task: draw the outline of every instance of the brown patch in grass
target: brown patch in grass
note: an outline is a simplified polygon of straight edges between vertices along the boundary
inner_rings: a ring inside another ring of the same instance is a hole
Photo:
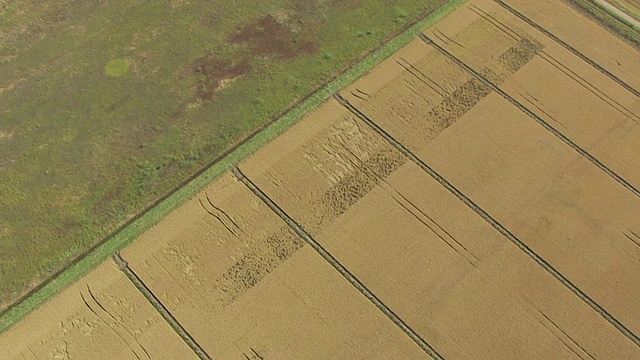
[[[199,76],[200,80],[194,84],[194,98],[202,100],[211,100],[215,92],[223,86],[228,81],[242,76],[250,72],[251,68],[247,60],[243,60],[239,62],[232,62],[228,60],[220,59],[216,58],[214,54],[209,53],[206,55],[196,59],[189,64],[184,75],[190,74]]]
[[[287,25],[287,19],[276,18],[270,14],[255,20],[245,25],[237,32],[228,38],[231,43],[248,46],[250,53],[254,56],[271,57],[279,59],[289,59],[294,58],[303,53],[310,54],[314,53],[318,48],[317,42],[305,39],[291,26]]]

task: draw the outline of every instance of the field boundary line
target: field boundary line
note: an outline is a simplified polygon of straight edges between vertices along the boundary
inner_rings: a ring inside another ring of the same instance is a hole
[[[127,262],[123,259],[119,253],[115,253],[112,258],[119,268],[150,304],[164,319],[181,339],[188,345],[201,360],[212,360],[212,359],[179,322],[146,285],[130,267]]]
[[[427,11],[385,40],[378,46],[358,57],[344,69],[331,77],[328,82],[320,86],[280,115],[275,120],[258,129],[218,156],[199,171],[152,204],[101,241],[79,256],[67,266],[61,269],[0,313],[0,335],[48,300],[84,276],[115,253],[121,250],[144,232],[156,224],[169,213],[190,199],[212,182],[226,172],[228,165],[237,163],[251,155],[261,147],[283,133],[310,112],[331,97],[333,93],[347,87],[361,77],[367,74],[370,70],[413,40],[417,34],[433,25],[470,0],[443,0],[436,7]]]
[[[414,154],[401,143],[394,138],[381,127],[341,96],[338,94],[333,95],[339,103],[355,115],[396,148],[455,196],[484,220],[488,223],[561,283],[623,334],[640,347],[640,338],[631,331],[579,288],[557,270],[550,264],[483,209],[432,168]]]
[[[446,57],[457,64],[493,90],[506,100],[523,112],[552,134],[599,168],[613,179],[635,195],[636,197],[640,197],[640,191],[619,175],[610,169],[605,165],[562,133],[556,129],[535,113],[523,105],[493,83],[477,72],[461,60],[457,58],[425,35],[421,33],[419,36],[427,45],[430,45]]]
[[[529,18],[501,0],[493,0],[514,15],[535,28],[553,40],[560,45],[574,54],[605,75],[636,96],[640,97],[640,92],[619,78],[573,47]]]
[[[444,358],[439,354],[435,348],[428,343],[398,316],[345,267],[328,251],[318,242],[300,225],[271,199],[247,177],[243,174],[237,166],[230,166],[230,172],[252,192],[293,230],[344,278],[373,304],[411,339],[426,353],[435,360],[443,360]]]

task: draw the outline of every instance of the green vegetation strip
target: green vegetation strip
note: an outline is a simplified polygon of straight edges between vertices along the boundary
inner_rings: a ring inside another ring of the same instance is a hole
[[[619,9],[636,20],[640,21],[640,3],[636,0],[607,0],[607,2]]]
[[[612,32],[628,42],[636,48],[640,50],[640,33],[617,16],[601,7],[590,0],[564,0],[568,3],[583,13],[592,18],[599,23]]]
[[[627,12],[625,8],[621,7],[620,4],[615,4],[611,1],[601,0],[592,0],[595,4],[599,6],[604,10],[619,20],[633,28],[638,32],[640,29],[640,25],[638,25],[638,21],[632,15]]]
[[[311,111],[327,100],[336,92],[348,86],[415,38],[420,32],[436,23],[457,8],[464,4],[468,0],[452,0],[436,9],[427,16],[388,42],[309,97],[272,124],[251,138],[225,157],[207,169],[200,175],[155,206],[76,263],[54,278],[34,293],[4,312],[0,318],[0,333],[5,331],[45,302],[84,276],[118,251],[125,247],[145,231],[156,224],[169,213],[194,196],[214,180],[226,172],[229,165],[238,163],[281,134]]]

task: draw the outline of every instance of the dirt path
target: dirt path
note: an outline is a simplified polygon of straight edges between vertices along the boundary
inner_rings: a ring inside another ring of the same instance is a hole
[[[593,0],[595,3],[604,8],[608,11],[613,12],[617,17],[621,18],[637,30],[640,30],[640,22],[624,12],[608,2],[604,0]]]

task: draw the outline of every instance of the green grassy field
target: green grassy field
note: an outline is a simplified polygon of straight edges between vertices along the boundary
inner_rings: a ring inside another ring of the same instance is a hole
[[[0,309],[7,307],[43,280],[82,254],[257,128],[263,126],[366,51],[440,1],[397,0],[393,1],[300,1],[238,2],[231,8],[226,1],[142,1],[136,0],[43,2],[32,0],[13,0],[0,5]]]

